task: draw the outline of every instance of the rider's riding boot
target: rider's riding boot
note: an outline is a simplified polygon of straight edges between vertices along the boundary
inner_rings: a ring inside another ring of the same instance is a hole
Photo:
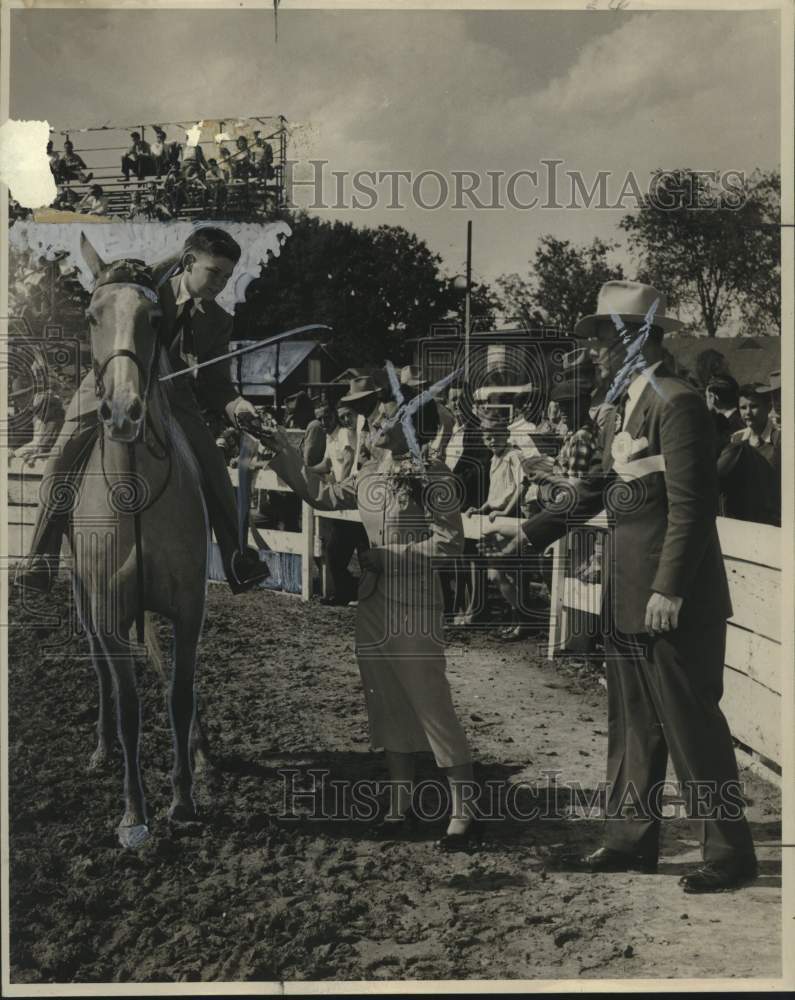
[[[267,564],[259,559],[259,555],[256,549],[247,546],[243,551],[236,549],[232,555],[227,573],[227,579],[230,587],[235,595],[253,588],[258,584],[269,578],[270,574]]]

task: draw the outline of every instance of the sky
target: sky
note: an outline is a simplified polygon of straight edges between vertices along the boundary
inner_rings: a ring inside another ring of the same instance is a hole
[[[404,209],[389,209],[389,187],[382,183],[375,207],[318,209],[317,215],[363,225],[400,224],[417,233],[442,257],[448,275],[464,270],[466,221],[473,220],[473,276],[492,281],[501,273],[524,272],[543,233],[585,244],[595,237],[624,243],[616,223],[631,208],[540,208],[549,197],[543,160],[560,160],[558,201],[571,201],[565,170],[581,172],[589,189],[600,171],[610,171],[608,194],[615,202],[628,170],[644,185],[653,169],[681,167],[747,171],[779,167],[779,41],[777,12],[479,11],[293,11],[285,0],[280,7],[278,44],[269,10],[14,10],[11,14],[11,117],[46,119],[55,129],[281,114],[292,124],[291,159],[326,159],[329,171],[438,171],[452,184],[452,171],[473,171],[482,179],[481,200],[488,202],[488,171],[537,170],[538,182],[523,177],[515,189],[520,201],[541,196],[535,209],[452,208],[452,194],[438,210],[423,209],[406,193]],[[438,183],[429,179],[420,191],[427,204],[437,196]],[[312,191],[296,189],[296,202],[307,205]],[[626,247],[614,255],[631,268]],[[329,204],[334,204],[334,187],[328,182]]]

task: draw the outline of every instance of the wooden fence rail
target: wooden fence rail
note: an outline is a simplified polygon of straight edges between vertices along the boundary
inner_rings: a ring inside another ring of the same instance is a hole
[[[719,518],[718,527],[734,612],[728,628],[722,705],[736,739],[766,759],[781,764],[782,615],[781,528]],[[575,615],[599,618],[602,587],[597,583],[583,583],[572,574],[571,535],[552,546],[551,601],[547,649],[550,659],[565,647]],[[312,597],[316,534],[322,534],[323,519],[359,520],[356,511],[318,512],[301,504],[301,531],[259,530],[271,553],[279,553],[282,562],[300,560],[300,572],[289,573],[282,566],[281,581],[293,576],[303,601]],[[28,551],[39,498],[42,462],[31,468],[12,458],[8,472],[8,561],[13,563]],[[257,490],[284,491],[290,489],[270,470],[258,470],[254,485]],[[480,539],[484,518],[476,516],[464,520],[466,538]],[[600,514],[584,527],[597,533],[606,530],[606,519]],[[211,578],[223,579],[216,550],[211,559]],[[237,470],[229,470],[233,483],[237,484]]]

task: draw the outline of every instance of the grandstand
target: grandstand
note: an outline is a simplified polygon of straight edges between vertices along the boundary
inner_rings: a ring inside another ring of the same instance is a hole
[[[102,205],[91,215],[140,221],[160,221],[195,218],[252,220],[270,217],[285,204],[285,175],[287,160],[288,123],[283,115],[203,121],[105,126],[95,128],[51,130],[53,171],[58,185],[58,197],[50,209],[78,213],[80,203],[97,184],[102,188]],[[157,141],[156,129],[163,130],[166,151],[158,163],[151,160],[139,178],[135,167],[125,179],[121,159],[132,146],[131,133],[138,133],[142,142],[151,145]],[[64,161],[64,147],[69,141],[85,168],[69,170]],[[196,144],[200,152],[191,153]]]

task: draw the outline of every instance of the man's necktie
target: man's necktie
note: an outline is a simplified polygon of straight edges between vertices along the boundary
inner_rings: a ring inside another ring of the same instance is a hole
[[[188,301],[183,305],[175,327],[175,333],[169,351],[169,358],[175,363],[189,356],[195,356],[195,351],[192,318],[192,302]]]

